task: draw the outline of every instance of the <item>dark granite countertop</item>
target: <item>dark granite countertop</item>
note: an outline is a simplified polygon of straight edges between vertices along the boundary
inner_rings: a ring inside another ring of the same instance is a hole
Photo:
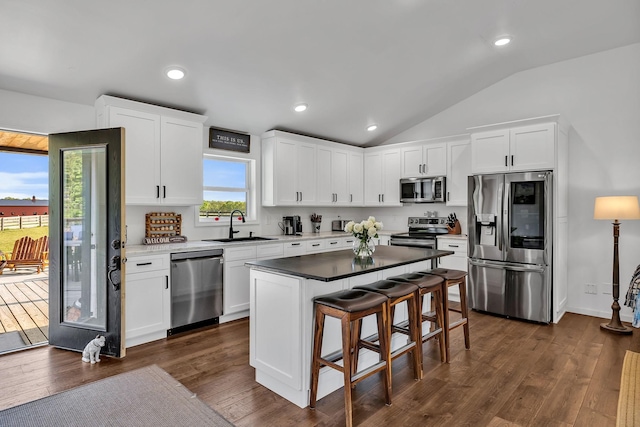
[[[408,247],[379,245],[376,249],[372,257],[366,260],[356,259],[351,249],[277,259],[252,261],[244,264],[249,268],[294,276],[322,281],[330,281],[337,280],[403,265],[436,258],[452,254],[455,252],[449,251]]]

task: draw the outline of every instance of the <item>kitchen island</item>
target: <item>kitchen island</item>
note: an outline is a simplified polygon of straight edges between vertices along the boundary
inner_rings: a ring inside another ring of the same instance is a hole
[[[250,270],[250,363],[256,370],[256,381],[300,407],[306,407],[309,403],[310,377],[313,329],[313,299],[318,296],[374,282],[391,276],[434,268],[438,257],[454,254],[450,251],[392,246],[377,246],[373,257],[363,260],[354,258],[353,251],[349,249],[340,251],[269,260],[256,261],[245,263]],[[340,323],[337,319],[326,318],[323,342],[323,355],[338,351],[341,347],[341,334]],[[325,367],[319,372],[318,399],[323,397],[343,386],[343,377],[340,372]],[[359,367],[365,367],[378,362],[378,354],[363,349],[360,354]],[[364,337],[376,332],[375,317],[364,319],[362,332]],[[396,307],[395,320],[399,322],[407,319],[406,304]],[[392,338],[392,350],[406,344],[406,336],[397,334]]]

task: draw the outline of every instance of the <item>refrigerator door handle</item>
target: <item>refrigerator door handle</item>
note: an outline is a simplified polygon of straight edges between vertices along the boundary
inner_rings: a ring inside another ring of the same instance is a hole
[[[503,269],[508,271],[527,272],[544,272],[547,267],[546,265],[522,264],[501,262],[499,263],[477,259],[470,258],[469,263],[470,265],[488,268]]]
[[[510,185],[503,181],[502,188],[502,212],[500,217],[502,222],[501,227],[501,235],[500,241],[503,246],[505,251],[509,249],[510,241],[509,243],[511,232],[510,234],[509,223],[510,219],[509,217],[509,213],[511,209],[510,202]]]
[[[498,199],[497,203],[499,211],[496,216],[497,225],[496,230],[497,235],[496,237],[498,241],[498,250],[501,251],[503,250],[502,245],[503,247],[503,224],[505,220],[503,211],[504,213],[503,197],[504,189],[505,185],[503,180],[498,189]]]

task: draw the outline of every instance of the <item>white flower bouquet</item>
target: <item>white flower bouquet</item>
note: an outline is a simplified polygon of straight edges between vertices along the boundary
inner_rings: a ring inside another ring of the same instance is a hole
[[[353,246],[354,253],[360,257],[370,257],[375,249],[372,238],[378,238],[378,231],[383,228],[383,223],[376,221],[375,217],[371,216],[366,220],[364,220],[359,223],[352,221],[348,222],[345,226],[344,231],[352,234],[357,239]]]

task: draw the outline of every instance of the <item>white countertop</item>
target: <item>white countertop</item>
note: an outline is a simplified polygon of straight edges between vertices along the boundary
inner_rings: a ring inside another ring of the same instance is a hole
[[[466,234],[443,234],[437,236],[437,239],[451,239],[464,240],[466,241],[468,237]]]

